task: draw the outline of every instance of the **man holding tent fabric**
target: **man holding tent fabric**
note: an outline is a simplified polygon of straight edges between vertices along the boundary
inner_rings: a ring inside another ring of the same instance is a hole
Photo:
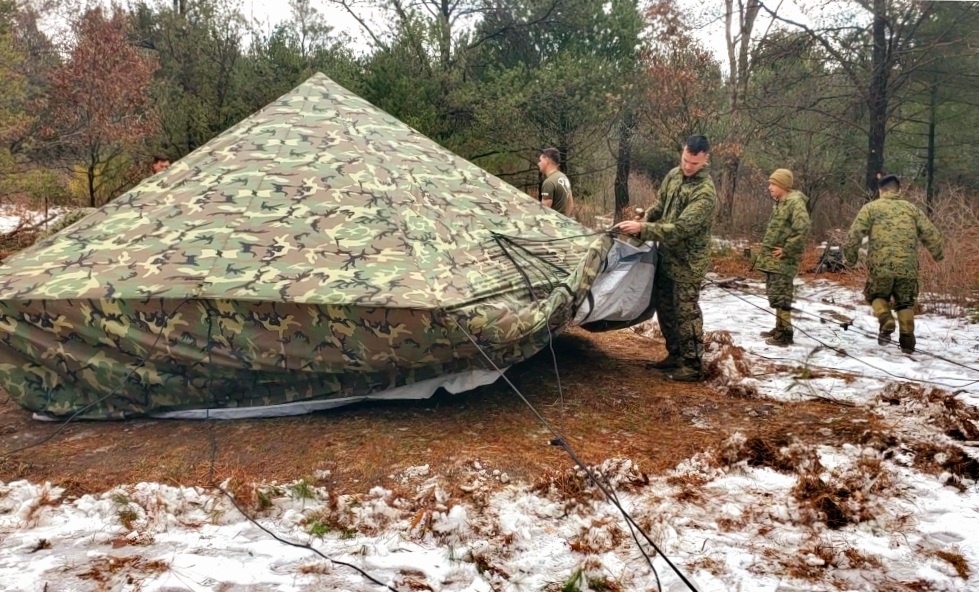
[[[710,144],[705,136],[691,136],[686,141],[682,152],[680,165],[669,172],[661,184],[657,202],[647,211],[642,221],[623,221],[614,227],[622,233],[638,236],[642,241],[658,241],[658,258],[653,287],[653,293],[660,327],[665,339],[668,355],[664,360],[647,364],[650,369],[666,371],[672,380],[683,382],[696,382],[705,378],[702,361],[703,339],[703,324],[699,301],[700,290],[709,262],[710,234],[716,200],[715,187],[707,172]]]
[[[793,281],[798,272],[804,248],[809,236],[811,224],[807,208],[808,198],[802,192],[793,190],[794,176],[789,169],[778,169],[770,175],[768,190],[775,203],[755,266],[766,274],[766,291],[770,306],[775,310],[776,324],[774,329],[762,333],[768,344],[785,347],[793,343],[794,332],[791,317],[791,308],[793,300]]]

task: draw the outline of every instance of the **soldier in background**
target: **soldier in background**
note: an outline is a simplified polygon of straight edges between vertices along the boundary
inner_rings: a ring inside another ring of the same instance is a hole
[[[546,148],[539,155],[538,167],[541,173],[546,177],[541,187],[541,200],[542,204],[558,212],[570,217],[574,212],[574,200],[570,182],[567,176],[559,170],[560,154],[556,148]]]
[[[152,173],[156,174],[165,170],[171,165],[170,160],[168,157],[160,155],[155,155],[153,159],[151,166]]]
[[[880,197],[862,207],[851,226],[844,247],[844,255],[847,265],[857,264],[860,246],[865,236],[869,236],[867,260],[868,274],[864,295],[879,322],[878,344],[883,345],[890,343],[895,326],[891,305],[896,313],[899,327],[899,343],[903,353],[913,353],[916,345],[914,330],[914,309],[918,292],[918,241],[922,242],[936,262],[944,258],[941,233],[920,209],[903,198],[898,177],[886,174],[880,181]]]
[[[669,172],[663,180],[656,203],[646,211],[643,221],[632,220],[620,222],[614,228],[626,234],[635,235],[644,241],[659,241],[658,259],[653,287],[657,318],[666,343],[668,357],[646,365],[652,369],[666,371],[672,380],[684,382],[696,382],[705,378],[702,361],[703,339],[703,323],[699,300],[701,286],[709,263],[710,233],[716,201],[715,187],[707,172],[710,144],[705,136],[691,136],[686,141],[682,152],[680,165]]]
[[[775,309],[776,323],[775,328],[761,334],[769,345],[787,346],[793,343],[794,331],[791,316],[791,309],[794,297],[793,282],[798,272],[804,250],[812,226],[807,208],[808,198],[801,191],[793,190],[794,176],[789,169],[778,169],[770,175],[768,188],[769,194],[776,202],[764,236],[761,250],[754,265],[766,274],[766,291],[770,306]]]

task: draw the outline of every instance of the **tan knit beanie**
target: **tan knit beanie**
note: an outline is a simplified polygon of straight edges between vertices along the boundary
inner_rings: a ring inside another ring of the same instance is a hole
[[[785,168],[776,170],[770,175],[769,182],[774,184],[787,191],[791,191],[794,183],[794,177],[791,171]]]

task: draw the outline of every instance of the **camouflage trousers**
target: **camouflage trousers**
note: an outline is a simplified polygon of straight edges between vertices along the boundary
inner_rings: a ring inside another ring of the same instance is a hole
[[[792,303],[794,299],[794,294],[793,277],[785,274],[766,272],[766,292],[770,307],[781,310],[791,310]]]
[[[869,276],[863,292],[867,302],[871,303],[876,299],[882,299],[889,302],[893,299],[893,310],[898,311],[914,307],[918,294],[918,285],[917,278],[897,278],[877,277]]]
[[[653,289],[658,321],[666,343],[666,347],[670,356],[683,359],[686,366],[700,368],[702,361],[703,339],[703,323],[699,300],[701,287],[700,282],[677,282],[657,270]]]

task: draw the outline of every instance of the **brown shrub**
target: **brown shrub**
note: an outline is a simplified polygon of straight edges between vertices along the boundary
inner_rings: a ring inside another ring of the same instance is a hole
[[[979,462],[964,452],[961,447],[950,444],[939,444],[931,442],[919,441],[909,445],[914,454],[913,466],[919,470],[936,476],[948,471],[951,475],[946,484],[954,486],[963,491],[967,488],[967,484],[963,483],[963,479],[974,481],[979,480]]]
[[[875,507],[871,494],[882,494],[893,485],[892,475],[883,465],[879,458],[872,457],[859,459],[853,468],[841,470],[835,470],[824,478],[818,470],[810,470],[801,474],[791,493],[798,502],[804,521],[824,521],[830,529],[838,529],[852,523],[858,523],[873,519]]]
[[[966,581],[971,575],[971,570],[967,561],[961,553],[948,551],[936,551],[935,555],[939,558],[947,562],[955,568],[957,575]]]

